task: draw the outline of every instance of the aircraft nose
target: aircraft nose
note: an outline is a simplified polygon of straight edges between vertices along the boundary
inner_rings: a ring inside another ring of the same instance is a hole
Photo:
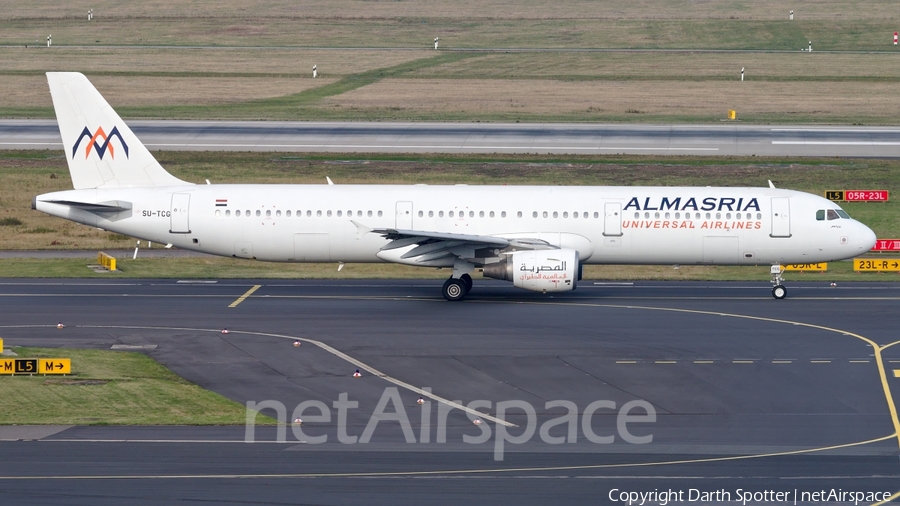
[[[869,251],[875,246],[876,240],[876,234],[868,227],[860,222],[860,231],[858,235],[858,250],[863,253]]]

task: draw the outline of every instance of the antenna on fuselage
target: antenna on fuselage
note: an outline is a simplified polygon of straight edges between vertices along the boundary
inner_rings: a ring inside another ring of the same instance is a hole
[[[769,188],[775,189],[776,188],[774,184],[773,184],[771,180],[768,180]]]
[[[331,177],[326,176],[326,180],[328,185],[334,185],[333,181],[329,178]]]

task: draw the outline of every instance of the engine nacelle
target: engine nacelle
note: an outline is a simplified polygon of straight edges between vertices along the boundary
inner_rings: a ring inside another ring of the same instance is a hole
[[[508,256],[506,261],[483,266],[483,276],[491,278],[512,281],[515,287],[544,292],[557,292],[575,290],[581,271],[578,252],[570,249],[549,250],[517,251]]]

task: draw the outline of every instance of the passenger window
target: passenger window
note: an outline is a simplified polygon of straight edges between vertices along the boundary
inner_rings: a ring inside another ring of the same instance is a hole
[[[712,217],[711,213],[706,213],[706,219],[711,219],[711,215]]]
[[[420,210],[418,213],[418,217],[424,217],[424,215],[423,211]]]
[[[367,212],[367,217],[371,217],[373,216],[373,212],[370,210],[368,211]]]
[[[282,214],[280,210],[276,211],[276,217],[281,217]],[[289,214],[289,211],[288,212]]]
[[[645,219],[649,219],[650,218],[650,214],[649,212],[645,212],[644,217]]]
[[[675,219],[680,219],[680,212],[676,212],[675,215]]]
[[[542,213],[542,217],[544,218],[548,218],[549,215],[547,211],[545,211]]]
[[[564,212],[563,214],[563,218],[568,218],[568,212]]]
[[[490,219],[495,217],[495,213],[496,212],[492,211],[489,214]]]
[[[474,217],[474,211],[469,211],[469,217],[472,218]]]
[[[260,217],[261,216],[261,212],[260,210],[256,210],[256,213],[255,213],[257,217]]]
[[[533,213],[533,218],[537,218],[538,217],[538,213],[539,212],[535,211]]]
[[[506,211],[502,211],[501,214],[501,218],[506,218],[507,216],[507,215]]]
[[[342,216],[342,212],[343,211],[339,210],[337,212],[337,217],[341,217]]]
[[[558,212],[554,211],[553,214],[553,218],[558,218]]]
[[[654,214],[654,218],[658,219],[660,218],[660,214],[661,213],[657,212],[655,213]]]
[[[383,211],[379,210],[377,213],[378,218],[383,216]]]
[[[729,220],[731,219],[731,213],[726,213],[726,219]]]
[[[218,217],[222,216],[221,215],[221,210],[218,210],[218,208],[215,212],[215,216]]]
[[[454,217],[454,211],[449,211],[448,215],[450,218]]]
[[[757,213],[756,217],[758,218],[756,219],[762,219],[762,213]]]
[[[290,210],[287,210],[285,214],[286,217],[291,217],[292,213]]]
[[[485,214],[484,211],[480,211],[479,213],[479,217],[482,218],[484,218]],[[491,214],[493,217],[493,212]]]
[[[671,213],[667,212],[664,217],[666,218],[664,219],[668,219],[670,218],[670,214]]]
[[[271,210],[267,210],[266,213],[266,217],[271,217]]]
[[[433,211],[429,211],[428,216],[430,218],[434,217],[434,213]]]
[[[321,210],[317,210],[316,215],[318,217],[322,217],[322,212]]]
[[[840,218],[837,213],[837,212],[832,209],[828,209],[827,212],[827,220],[832,221],[830,220],[835,220]]]
[[[307,210],[306,215],[307,217],[311,217],[312,216],[312,212],[311,210]]]
[[[226,210],[226,214],[225,212],[226,217],[230,217],[231,216],[231,212],[230,210]],[[239,211],[238,212],[239,214]]]
[[[824,221],[825,219],[825,210],[818,210],[816,213],[816,220],[819,221]]]

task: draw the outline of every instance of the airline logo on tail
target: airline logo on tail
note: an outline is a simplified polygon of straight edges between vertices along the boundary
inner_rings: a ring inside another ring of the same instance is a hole
[[[98,127],[96,131],[92,134],[86,126],[72,148],[72,156],[74,157],[82,141],[86,136],[89,140],[85,152],[85,158],[86,160],[94,148],[102,160],[108,149],[110,157],[114,159],[114,147],[109,142],[114,138],[118,138],[119,142],[124,150],[127,159],[130,150],[116,127],[113,128],[107,136],[102,127]],[[102,140],[102,145],[99,141]]]

